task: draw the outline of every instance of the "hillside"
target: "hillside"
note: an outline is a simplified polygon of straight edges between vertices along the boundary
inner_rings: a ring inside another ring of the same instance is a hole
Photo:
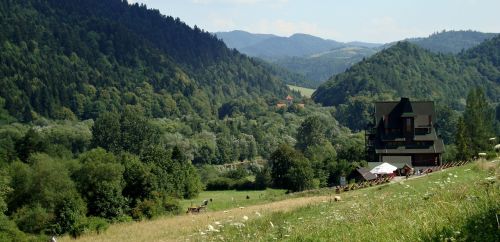
[[[235,98],[245,98],[283,96],[288,92],[286,86],[259,63],[227,48],[224,43],[211,34],[203,31],[196,27],[191,28],[177,18],[163,16],[156,10],[150,10],[142,5],[130,5],[119,0],[59,1],[54,0],[34,1],[5,1],[0,4],[0,21],[4,27],[0,34],[1,84],[0,97],[5,100],[5,109],[18,120],[30,121],[37,115],[53,118],[63,118],[67,116],[75,116],[81,119],[94,118],[102,111],[122,110],[124,105],[139,105],[148,116],[161,117],[183,114],[197,114],[210,117],[214,115],[220,105]]]
[[[302,85],[308,87],[315,88],[327,80],[333,75],[344,72],[348,68],[360,61],[380,51],[395,45],[397,42],[382,45],[378,44],[361,42],[349,42],[345,43],[335,42],[330,42],[309,36],[307,41],[298,42],[294,39],[294,35],[288,38],[266,35],[253,34],[241,31],[236,31],[232,32],[227,32],[220,36],[226,44],[233,47],[250,56],[259,57],[283,67],[289,71],[300,74],[309,80]],[[475,31],[442,31],[423,38],[413,38],[407,39],[407,41],[434,53],[445,53],[456,54],[463,50],[465,50],[475,47],[485,40],[490,39],[496,34],[488,33],[483,33]],[[243,46],[235,43],[235,38],[240,43],[248,43]]]
[[[460,52],[474,47],[486,40],[494,37],[498,34],[490,33],[485,33],[474,31],[468,30],[470,31],[444,31],[432,34],[428,37],[424,38],[409,39],[408,41],[417,45],[423,48],[431,51],[437,53],[451,53],[456,54]]]
[[[286,57],[302,56],[306,56],[326,51],[343,46],[345,44],[331,40],[327,40],[310,35],[302,34],[295,34],[289,37],[278,37],[268,38],[253,45],[238,49],[242,52],[250,56],[258,57],[267,60],[275,60]]]
[[[186,238],[197,241],[217,241],[222,240],[237,241],[246,240],[250,234],[255,240],[264,241],[277,239],[287,241],[322,240],[337,240],[374,241],[399,240],[403,236],[408,240],[436,240],[441,236],[474,240],[491,241],[497,236],[495,212],[498,206],[499,193],[494,171],[498,176],[498,165],[493,163],[478,163],[434,173],[414,179],[339,194],[343,201],[333,203],[334,190],[324,189],[295,195],[306,197],[289,197],[285,200],[261,205],[249,206],[202,214],[163,218],[141,223],[125,223],[112,226],[105,232],[83,237],[76,241],[103,241],[118,240],[122,241],[153,240],[176,241]],[[67,237],[61,241],[71,241]]]
[[[355,65],[344,73],[334,76],[326,83],[320,87],[314,96],[315,100],[326,105],[337,105],[346,102],[349,97],[360,95],[380,96],[384,95],[395,96],[407,96],[420,99],[431,99],[450,104],[457,108],[462,107],[463,99],[470,87],[481,86],[486,89],[491,100],[497,103],[500,93],[498,71],[500,67],[496,61],[498,54],[500,35],[493,39],[485,42],[477,47],[470,50],[459,56],[435,54],[407,42],[400,42],[394,46],[379,53],[366,60]],[[491,68],[484,68],[480,65],[487,65]],[[480,64],[473,59],[482,60]]]
[[[291,71],[301,74],[310,81],[309,86],[313,88],[317,87],[333,75],[343,72],[351,66],[365,58],[366,58],[377,52],[374,48],[360,47],[342,47],[305,57],[293,57],[283,58],[273,62]]]

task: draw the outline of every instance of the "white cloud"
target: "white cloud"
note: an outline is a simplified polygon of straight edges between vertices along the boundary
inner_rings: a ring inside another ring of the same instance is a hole
[[[210,26],[214,29],[218,31],[227,31],[237,29],[237,25],[235,21],[231,18],[222,16],[217,14],[210,14],[209,18]]]
[[[200,4],[224,4],[243,5],[250,5],[262,3],[275,5],[276,4],[283,4],[288,2],[288,0],[192,0],[193,3]]]
[[[364,32],[368,35],[370,39],[375,41],[384,42],[405,39],[403,38],[418,37],[425,36],[429,34],[419,29],[410,27],[406,27],[399,24],[397,20],[389,16],[381,16],[383,17],[372,18],[368,23]]]

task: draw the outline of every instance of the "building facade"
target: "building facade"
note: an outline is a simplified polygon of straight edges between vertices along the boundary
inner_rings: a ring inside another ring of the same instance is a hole
[[[401,101],[381,102],[375,102],[374,124],[366,129],[366,151],[369,162],[386,162],[396,164],[407,164],[413,167],[425,167],[441,165],[442,161],[442,154],[444,151],[444,144],[441,138],[438,137],[434,123],[436,115],[433,101],[415,101],[411,102],[408,98],[401,98]]]

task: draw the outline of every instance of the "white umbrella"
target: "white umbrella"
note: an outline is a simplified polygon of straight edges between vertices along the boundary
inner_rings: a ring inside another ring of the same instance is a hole
[[[397,170],[397,167],[392,165],[388,163],[382,163],[382,164],[373,168],[373,169],[369,171],[374,174],[390,174]]]

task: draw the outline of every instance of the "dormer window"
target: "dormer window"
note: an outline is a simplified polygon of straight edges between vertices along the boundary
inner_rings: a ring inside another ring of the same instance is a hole
[[[405,127],[405,131],[409,133],[413,131],[412,130],[411,118],[407,118],[406,120]]]

